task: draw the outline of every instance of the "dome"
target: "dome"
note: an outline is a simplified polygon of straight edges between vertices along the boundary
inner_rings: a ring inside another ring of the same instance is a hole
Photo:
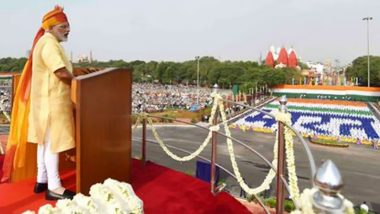
[[[286,49],[284,48],[285,47],[281,48],[277,61],[278,64],[281,64],[288,65],[288,57]]]
[[[273,68],[275,63],[274,60],[273,55],[271,51],[269,51],[266,57],[265,62],[266,65]]]
[[[291,68],[296,68],[298,64],[297,56],[296,55],[294,50],[292,50],[289,55],[288,62],[288,66]]]

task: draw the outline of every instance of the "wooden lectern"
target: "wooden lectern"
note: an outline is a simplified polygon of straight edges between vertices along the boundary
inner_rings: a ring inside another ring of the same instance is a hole
[[[108,178],[112,178],[121,181],[130,182],[131,166],[131,111],[132,71],[125,69],[108,69],[77,77],[72,84],[72,99],[75,104],[75,108],[76,146],[75,150],[76,184],[77,191],[87,195],[92,184],[101,183]],[[64,165],[68,164],[60,162]]]

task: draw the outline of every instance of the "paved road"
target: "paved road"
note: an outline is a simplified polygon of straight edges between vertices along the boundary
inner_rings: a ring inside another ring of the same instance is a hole
[[[311,149],[318,167],[324,160],[331,159],[338,167],[343,176],[344,182],[343,195],[355,203],[367,202],[376,210],[380,210],[380,173],[380,150],[373,150],[365,146],[350,145],[350,148],[333,148],[310,144]],[[195,151],[206,136],[206,132],[198,128],[186,127],[175,127],[163,127],[157,128],[165,143],[191,151]],[[239,167],[243,176],[251,187],[257,187],[263,180],[268,171],[268,166],[259,158],[241,146],[235,145],[234,147]],[[233,136],[244,142],[258,151],[271,161],[273,154],[274,135],[233,130]],[[194,175],[195,167],[195,161],[179,163],[169,158],[158,145],[148,144],[147,155],[149,160],[189,174]],[[301,144],[296,142],[295,150],[297,173],[299,181],[300,189],[311,186],[310,179],[310,170],[305,152]],[[232,170],[224,137],[218,137],[218,151],[217,162],[232,172]],[[221,177],[227,184],[227,190],[236,195],[239,195],[240,189],[237,183],[225,173],[221,173]],[[133,146],[133,156],[138,157],[141,149],[140,143],[134,141]],[[210,159],[210,147],[209,144],[201,155]],[[141,130],[138,129],[134,131],[134,137],[141,137]],[[152,133],[149,129],[147,132],[148,139],[154,140]],[[184,153],[176,152],[180,156],[184,156]],[[272,185],[275,190],[275,180]],[[268,194],[274,194],[273,190],[272,192]]]

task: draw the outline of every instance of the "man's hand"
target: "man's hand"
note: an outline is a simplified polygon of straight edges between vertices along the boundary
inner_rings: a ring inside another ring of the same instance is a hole
[[[59,69],[54,72],[57,77],[66,84],[71,85],[71,80],[75,77],[64,67]]]
[[[74,76],[78,76],[87,74],[98,71],[100,69],[94,68],[74,68],[73,71]]]

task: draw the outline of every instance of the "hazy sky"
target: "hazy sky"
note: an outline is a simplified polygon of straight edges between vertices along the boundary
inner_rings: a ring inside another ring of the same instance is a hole
[[[94,58],[100,60],[118,59],[131,60],[183,61],[192,59],[196,56],[213,56],[221,60],[258,60],[261,53],[264,59],[270,46],[293,48],[302,59],[322,62],[340,60],[340,65],[350,62],[358,56],[367,54],[367,45],[366,22],[361,19],[367,15],[374,18],[370,23],[370,52],[374,55],[380,55],[380,14],[380,0],[189,0],[72,0],[42,1],[0,0],[0,57],[23,57],[31,46],[33,37],[40,26],[42,16],[57,4],[64,6],[71,25],[71,33],[68,42],[64,44],[67,54],[73,53],[75,59],[78,55],[87,54],[92,50]]]

